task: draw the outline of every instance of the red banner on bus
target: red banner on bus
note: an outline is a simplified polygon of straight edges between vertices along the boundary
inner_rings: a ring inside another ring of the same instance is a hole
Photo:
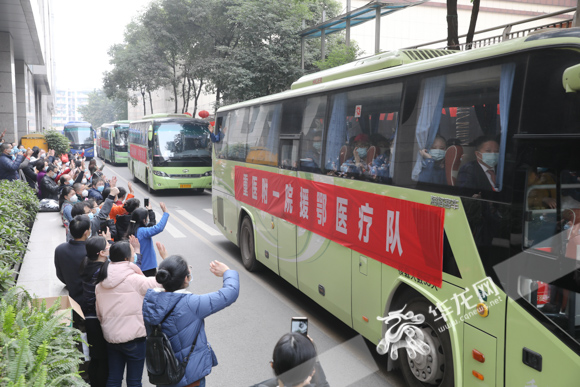
[[[109,141],[104,139],[101,139],[101,147],[107,149],[111,148],[110,147]]]
[[[147,162],[147,149],[143,147],[140,147],[133,144],[130,144],[130,155],[132,158],[142,162],[146,164]]]
[[[244,167],[235,166],[235,198],[240,201],[297,225],[365,255],[409,274],[441,288],[444,224],[444,209],[432,206],[366,192]]]

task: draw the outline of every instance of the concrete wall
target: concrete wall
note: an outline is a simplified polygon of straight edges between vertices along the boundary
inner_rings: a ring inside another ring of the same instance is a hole
[[[12,36],[7,32],[0,32],[0,131],[7,130],[5,137],[5,141],[13,142],[18,138],[17,131],[17,99],[15,73],[14,48]]]

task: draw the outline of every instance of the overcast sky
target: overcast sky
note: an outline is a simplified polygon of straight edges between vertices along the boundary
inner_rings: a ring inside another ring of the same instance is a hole
[[[54,33],[54,54],[56,66],[56,87],[83,90],[90,90],[102,88],[102,73],[110,68],[107,51],[110,46],[123,41],[123,33],[126,25],[145,8],[151,0],[101,0],[97,1],[77,0],[52,0],[54,19],[53,29]]]

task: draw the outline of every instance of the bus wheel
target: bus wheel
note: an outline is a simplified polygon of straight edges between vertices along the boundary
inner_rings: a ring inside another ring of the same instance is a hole
[[[203,188],[199,188],[195,189],[195,192],[199,194],[200,194],[204,193],[205,189]]]
[[[408,302],[404,312],[411,311],[416,314],[422,314],[425,318],[425,322],[419,327],[422,331],[425,337],[425,341],[432,350],[428,355],[422,355],[417,353],[414,360],[409,357],[405,348],[399,348],[398,353],[403,376],[408,386],[419,387],[431,386],[446,387],[450,387],[454,386],[454,372],[451,342],[446,324],[443,318],[435,322],[435,316],[429,312],[429,306],[433,306],[425,299],[421,297],[417,297]]]
[[[242,259],[243,264],[247,270],[251,272],[257,270],[258,264],[255,254],[254,237],[252,223],[249,217],[247,216],[243,219],[240,231],[240,247]]]
[[[149,176],[147,172],[146,171],[146,176],[145,183],[147,187],[147,189],[149,193],[153,193],[154,191],[154,190],[150,185],[149,179],[148,176]]]

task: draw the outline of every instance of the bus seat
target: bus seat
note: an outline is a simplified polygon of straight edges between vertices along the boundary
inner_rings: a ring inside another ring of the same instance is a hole
[[[348,146],[347,145],[343,145],[340,150],[339,159],[339,164],[341,165],[347,160],[353,157],[352,153],[352,149]]]
[[[463,155],[463,147],[460,145],[452,145],[446,150],[445,157],[445,172],[447,184],[451,186],[455,186],[456,181],[459,169]]]
[[[374,146],[370,146],[367,152],[366,160],[366,164],[368,165],[371,164],[375,157],[376,151],[376,147]]]

